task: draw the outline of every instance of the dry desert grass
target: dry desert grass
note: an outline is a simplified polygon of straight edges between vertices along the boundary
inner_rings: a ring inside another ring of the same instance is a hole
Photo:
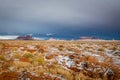
[[[40,40],[42,41],[32,40],[28,41],[14,40],[1,40],[0,43],[0,80],[119,80],[120,78],[120,41],[93,41],[83,41],[85,40],[79,41],[70,41],[60,40],[62,41],[57,40],[51,41],[47,40],[49,41]]]

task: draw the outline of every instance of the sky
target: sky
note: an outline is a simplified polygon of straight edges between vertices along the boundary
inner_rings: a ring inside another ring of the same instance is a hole
[[[120,37],[120,0],[0,0],[0,33],[8,32],[9,33],[42,33],[61,34],[69,34],[82,35],[83,33],[83,36],[88,35],[94,35],[98,33],[99,35],[101,34],[114,37],[113,35],[115,35],[118,37]]]

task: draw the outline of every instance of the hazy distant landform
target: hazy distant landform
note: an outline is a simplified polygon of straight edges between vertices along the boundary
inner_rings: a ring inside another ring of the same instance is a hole
[[[120,37],[118,36],[104,36],[100,35],[96,36],[98,35],[94,36],[96,35],[92,36],[88,35],[89,36],[84,36],[80,35],[82,36],[78,35],[72,35],[74,36],[68,35],[60,35],[54,34],[48,33],[50,34],[21,34],[17,35],[19,34],[15,35],[10,34],[12,35],[8,34],[10,35],[6,34],[8,35],[0,35],[0,39],[3,40],[16,40],[14,39],[21,40],[47,40],[51,39],[62,40],[84,40],[88,39],[97,40],[120,40]]]
[[[23,36],[29,34],[33,34],[33,38],[34,37],[45,39],[53,38],[58,39],[65,39],[69,40],[74,39],[78,39],[81,37],[96,37],[100,39],[105,39],[110,40],[114,39],[116,40],[120,40],[120,1],[118,0],[103,0],[95,1],[97,0],[92,1],[88,0],[82,1],[84,0],[74,0],[76,1],[71,0],[67,1],[67,0],[52,1],[46,0],[48,1],[38,0],[33,1],[31,0],[19,0],[21,1],[13,0],[0,0],[0,38],[3,38],[2,35],[8,35],[6,39],[11,38],[12,38],[11,34],[12,35]],[[16,36],[12,37],[14,38]]]

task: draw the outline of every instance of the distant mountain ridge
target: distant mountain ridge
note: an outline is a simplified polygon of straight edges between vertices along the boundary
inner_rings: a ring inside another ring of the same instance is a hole
[[[20,40],[33,40],[35,39],[31,36],[33,35],[27,35],[23,36],[19,36],[15,39]]]
[[[98,39],[100,38],[94,37],[81,37],[78,39]]]

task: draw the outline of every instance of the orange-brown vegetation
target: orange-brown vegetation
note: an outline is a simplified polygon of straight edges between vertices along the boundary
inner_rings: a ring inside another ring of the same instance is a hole
[[[83,41],[85,40],[79,41],[56,41],[43,41],[31,40],[25,41],[13,40],[7,41],[1,40],[0,43],[0,80],[119,80],[120,78],[120,55],[120,41]]]

